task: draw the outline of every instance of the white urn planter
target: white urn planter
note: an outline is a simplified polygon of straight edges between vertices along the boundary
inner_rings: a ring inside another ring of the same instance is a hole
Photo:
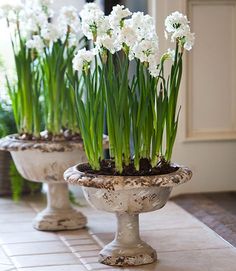
[[[87,161],[83,148],[82,142],[72,141],[49,142],[29,140],[20,140],[13,137],[15,136],[8,136],[0,141],[0,149],[5,150],[10,152],[17,168],[20,174],[26,179],[31,181],[47,183],[48,185],[47,198],[47,207],[34,218],[32,226],[38,230],[47,231],[67,230],[78,229],[85,227],[87,220],[85,216],[80,212],[72,207],[69,200],[68,186],[63,179],[63,174],[66,169],[79,161],[83,162]]]
[[[82,165],[78,165],[68,169],[64,174],[64,178],[68,183],[82,186],[86,198],[91,205],[95,208],[109,212],[115,213],[117,218],[117,230],[114,240],[103,248],[99,255],[99,262],[107,265],[122,266],[126,266],[141,265],[151,263],[157,260],[157,255],[155,250],[145,242],[140,239],[139,230],[139,213],[154,211],[163,207],[166,203],[173,187],[191,180],[192,172],[187,168],[183,167],[179,167],[176,171],[169,174],[148,176],[113,176],[89,174],[82,172]]]

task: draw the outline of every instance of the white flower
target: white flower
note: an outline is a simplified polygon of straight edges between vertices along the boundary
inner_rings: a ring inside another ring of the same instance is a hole
[[[41,36],[46,40],[50,42],[50,41],[55,42],[61,37],[61,34],[57,26],[52,23],[49,23],[45,24],[41,30]]]
[[[133,28],[135,31],[139,40],[146,39],[152,39],[156,34],[155,26],[153,18],[149,15],[144,15],[143,12],[135,12],[130,19],[125,20],[125,25],[127,25]]]
[[[104,14],[100,8],[96,3],[88,3],[84,5],[82,10],[81,11],[79,15],[80,15],[82,19],[87,17],[89,13],[94,13],[92,12],[96,13],[95,12]]]
[[[117,36],[115,35],[102,35],[104,36],[100,36],[97,38],[96,45],[97,46],[99,51],[101,51],[102,48],[104,48],[108,50],[113,54],[116,52],[121,50],[122,46],[119,42]]]
[[[19,13],[20,22],[22,27],[21,27],[25,32],[29,32],[29,36],[32,32],[38,32],[41,26],[46,24],[48,20],[48,16],[41,10],[36,8],[32,8],[28,6],[24,6],[26,7]]]
[[[26,43],[26,46],[31,49],[35,49],[40,53],[42,53],[45,46],[43,41],[41,37],[38,35],[34,35],[30,41],[29,39]]]
[[[191,50],[194,44],[195,38],[195,34],[190,32],[188,32],[185,37],[184,48],[189,51],[190,50]]]
[[[157,61],[159,52],[158,40],[157,35],[154,39],[150,40],[143,40],[139,42],[136,43],[132,50],[134,54],[134,56],[142,62],[153,62],[153,59],[156,59]]]
[[[122,5],[117,5],[115,6],[114,6],[110,15],[109,16],[109,20],[112,28],[115,29],[118,27],[120,27],[123,19],[133,14],[132,13],[128,8],[126,8]]]
[[[92,51],[87,50],[84,48],[80,50],[79,50],[75,56],[73,60],[73,69],[81,73],[84,68],[84,66],[85,66],[89,67],[90,63],[91,63],[95,56],[94,52]]]
[[[104,12],[99,8],[99,6],[93,3],[89,3],[84,6],[84,7],[80,14],[82,21],[82,30],[85,36],[89,39],[96,39],[98,35],[104,35],[110,28],[109,22],[106,16],[104,16]]]
[[[64,6],[66,7],[62,7],[59,13],[59,15],[57,19],[58,23],[63,24],[70,27],[72,32],[77,33],[81,31],[81,25],[77,10],[75,7],[71,6]]]
[[[120,31],[119,34],[118,38],[120,43],[123,44],[123,43],[130,47],[133,47],[137,41],[137,38],[135,30],[131,27],[125,25]]]
[[[21,1],[19,0],[12,1],[14,0],[7,2],[2,2],[4,3],[0,4],[0,18],[8,18],[9,21],[14,22],[16,21],[20,12],[23,8],[23,5]]]
[[[186,16],[177,11],[175,13],[174,11],[171,15],[167,16],[166,20],[165,21],[166,31],[170,33],[174,32],[178,29],[180,29],[186,26],[189,22]]]
[[[173,42],[178,41],[181,46],[185,49],[187,50],[191,50],[194,43],[195,38],[194,33],[190,32],[189,22],[186,16],[176,11],[167,17],[165,21],[166,30],[165,34],[167,39],[169,37],[168,36],[167,32],[172,33],[171,36],[171,41]]]
[[[159,72],[157,64],[154,60],[153,63],[152,61],[149,65],[149,69],[148,67],[149,72],[153,77],[157,77],[159,74]]]

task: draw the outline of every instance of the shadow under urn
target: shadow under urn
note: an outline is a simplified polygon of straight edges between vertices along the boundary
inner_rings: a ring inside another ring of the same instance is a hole
[[[143,176],[116,176],[92,174],[83,172],[83,163],[70,168],[64,173],[64,177],[67,183],[82,186],[85,197],[92,207],[105,211],[115,213],[117,220],[117,229],[114,240],[103,248],[99,254],[99,262],[107,265],[118,266],[130,266],[147,264],[157,261],[157,256],[156,251],[146,243],[141,240],[139,232],[139,213],[154,211],[163,207],[167,202],[173,187],[184,183],[190,180],[192,176],[192,172],[188,168],[172,164],[178,169],[170,174]]]
[[[38,230],[47,231],[67,230],[78,229],[85,227],[87,220],[85,216],[80,212],[72,207],[70,203],[69,196],[68,186],[63,179],[63,172],[69,167],[79,161],[83,162],[87,161],[83,148],[83,144],[82,141],[53,141],[20,140],[13,135],[4,138],[0,140],[0,149],[5,150],[10,152],[17,168],[20,174],[26,179],[31,181],[47,183],[48,185],[47,198],[47,207],[37,215],[33,221],[33,227]]]

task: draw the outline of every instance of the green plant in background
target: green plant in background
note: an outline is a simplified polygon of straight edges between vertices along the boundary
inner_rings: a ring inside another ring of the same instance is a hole
[[[101,142],[102,138],[101,124],[104,119],[104,105],[106,109],[110,152],[111,159],[115,164],[116,172],[121,174],[127,166],[134,166],[137,173],[143,161],[147,164],[149,169],[156,167],[160,164],[170,164],[178,125],[179,113],[177,103],[182,73],[182,59],[184,50],[190,50],[194,42],[194,34],[190,32],[189,24],[187,17],[176,11],[167,17],[165,22],[167,37],[171,35],[171,41],[176,44],[176,50],[170,50],[159,57],[158,39],[153,20],[150,16],[139,12],[133,14],[126,8],[119,5],[115,6],[109,16],[105,16],[96,4],[90,3],[85,6],[81,13],[83,34],[90,40],[94,48],[88,51],[84,49],[79,50],[73,61],[74,69],[78,71],[80,79],[76,89],[79,94],[77,98],[78,109],[80,113],[80,127],[88,159],[92,169],[96,170],[100,169],[103,158],[102,152],[97,144]],[[132,76],[128,77],[131,61],[135,64],[136,70]],[[166,60],[173,60],[171,71],[166,74]]]
[[[21,6],[16,5],[7,11],[5,9],[5,16],[8,28],[11,29],[11,42],[14,56],[16,72],[16,80],[11,80],[6,76],[7,87],[8,91],[12,104],[13,111],[16,123],[17,129],[20,134],[33,135],[39,138],[41,118],[39,100],[40,90],[39,75],[37,70],[34,67],[34,58],[32,54],[31,50],[26,47],[26,38],[22,28],[22,23],[20,17]]]
[[[68,81],[66,74],[70,70],[74,52],[80,45],[84,39],[81,33],[81,26],[77,11],[74,7],[70,6],[61,8],[60,12],[55,14],[51,7],[52,1],[37,1],[25,0],[24,4],[18,2],[13,5],[6,4],[0,7],[0,17],[5,17],[11,34],[11,39],[14,56],[16,71],[16,80],[14,81],[6,77],[7,87],[11,101],[18,132],[19,134],[28,139],[45,137],[50,140],[55,136],[61,135],[66,130],[71,135],[79,133],[78,123],[76,113],[73,109],[75,106],[74,94]],[[46,132],[40,133],[42,129]]]
[[[39,191],[42,187],[41,183],[38,183],[30,182],[21,177],[21,176],[18,172],[13,162],[14,161],[11,161],[10,168],[9,176],[10,176],[12,195],[13,200],[18,201],[21,197],[24,192],[27,191],[32,194]],[[5,136],[9,134],[13,134],[17,132],[17,130],[14,119],[14,116],[10,106],[4,101],[0,99],[0,138]],[[6,180],[2,180],[0,181],[4,181]]]
[[[83,36],[81,36],[81,29],[80,20],[76,9],[71,6],[61,8],[58,16],[54,16],[49,6],[46,7],[42,4],[42,10],[46,12],[44,21],[39,23],[37,30],[26,43],[26,46],[32,50],[37,55],[41,72],[42,84],[42,104],[45,123],[46,134],[48,137],[60,135],[65,130],[70,131],[71,134],[75,134],[79,133],[78,123],[76,113],[73,109],[75,105],[74,93],[70,87],[66,73],[69,73],[71,69],[71,65],[75,50],[83,42]]]
[[[40,183],[30,182],[26,180],[19,174],[13,161],[12,161],[10,165],[10,174],[12,193],[12,197],[14,201],[19,201],[24,191],[24,189],[28,190],[30,193],[32,195],[39,191],[40,188],[41,190],[42,184]]]

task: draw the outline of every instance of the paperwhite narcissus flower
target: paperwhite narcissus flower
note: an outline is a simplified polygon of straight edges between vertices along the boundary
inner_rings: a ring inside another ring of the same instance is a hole
[[[58,26],[52,23],[47,23],[42,27],[41,31],[41,35],[43,38],[49,42],[55,42],[61,37],[61,33],[59,31]]]
[[[77,10],[75,7],[71,6],[64,6],[66,7],[62,7],[59,13],[58,20],[57,18],[58,23],[65,24],[65,25],[70,27],[73,32],[76,33],[81,31],[81,25]]]
[[[115,6],[114,6],[110,15],[109,14],[109,19],[111,27],[114,29],[121,26],[121,23],[123,19],[128,17],[128,16],[132,15],[132,12],[127,8],[126,8],[122,5],[117,5]]]
[[[104,35],[108,29],[106,29],[105,24],[105,19],[104,12],[100,9],[98,5],[94,3],[87,3],[89,4],[85,4],[81,12],[80,11],[80,16],[82,20],[82,30],[85,36],[89,39],[96,39],[97,35],[101,35],[102,31]]]
[[[186,26],[189,22],[186,16],[177,11],[175,13],[174,11],[171,15],[167,16],[167,17],[165,21],[166,31],[170,33],[174,32],[178,29],[182,29],[181,28]]]
[[[132,50],[133,50],[134,56],[142,62],[153,62],[153,59],[157,59],[154,61],[157,62],[158,60],[159,47],[158,46],[158,39],[156,35],[156,38],[152,40],[143,40],[135,44],[135,45]]]
[[[191,50],[194,44],[195,38],[195,34],[190,32],[188,32],[185,36],[184,48],[189,51],[190,50]]]
[[[20,12],[23,8],[23,5],[21,1],[19,0],[20,1],[14,0],[16,1],[11,0],[13,1],[4,2],[0,4],[0,19],[2,18],[6,18],[11,22],[16,22],[17,19]]]
[[[96,45],[99,51],[104,48],[108,50],[113,54],[117,51],[120,51],[122,47],[118,40],[117,35],[102,35],[104,36],[100,36],[97,38]]]
[[[94,52],[92,51],[87,50],[84,48],[80,50],[79,50],[75,56],[73,60],[73,69],[79,72],[80,73],[84,69],[84,65],[85,66],[89,67],[90,63],[91,63],[95,56]]]
[[[171,41],[173,42],[178,41],[179,43],[183,48],[187,50],[191,50],[195,40],[194,33],[191,33],[189,25],[189,22],[186,16],[176,11],[167,17],[165,21],[166,30],[165,35],[168,40],[168,33],[171,33]]]
[[[144,15],[143,12],[135,12],[130,19],[125,20],[125,25],[127,25],[131,27],[135,30],[137,37],[139,40],[146,39],[152,39],[155,34],[156,36],[155,26],[153,18],[149,15]]]
[[[125,25],[124,28],[123,26],[119,33],[118,40],[119,38],[119,43],[121,44],[125,44],[130,47],[133,47],[137,41],[137,36],[135,31],[134,28],[132,28],[128,26]]]
[[[42,39],[39,35],[34,35],[30,41],[29,39],[26,43],[26,46],[31,49],[35,49],[38,53],[42,53],[45,46],[45,45]]]
[[[46,23],[47,23],[48,17],[42,10],[35,8],[36,9],[31,8],[28,6],[26,6],[19,14],[19,19],[22,26],[22,30],[23,28],[26,33],[28,32],[29,34],[30,35],[33,31],[34,33],[39,31],[40,27]]]

